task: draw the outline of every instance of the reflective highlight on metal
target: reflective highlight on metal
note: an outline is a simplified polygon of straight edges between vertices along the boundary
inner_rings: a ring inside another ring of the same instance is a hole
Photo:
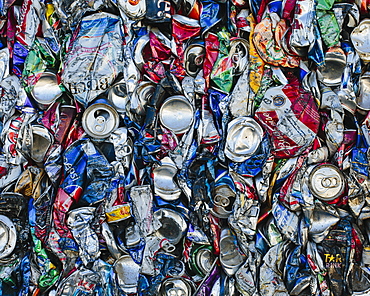
[[[114,264],[114,269],[117,275],[118,283],[123,292],[129,294],[133,293],[137,293],[137,284],[139,276],[140,266],[134,262],[130,255],[124,255],[118,259]]]
[[[161,238],[167,239],[170,243],[175,245],[180,242],[185,233],[187,229],[187,224],[185,220],[181,214],[173,210],[169,209],[162,208],[154,212],[154,216],[161,224],[160,228],[157,230],[156,235]]]
[[[113,85],[110,89],[108,93],[108,100],[114,107],[118,112],[125,112],[126,110],[126,104],[127,106],[129,100],[127,92],[127,89],[125,81],[121,81]]]
[[[346,56],[342,49],[338,47],[335,47],[328,50],[325,55],[325,64],[317,69],[322,76],[321,82],[328,86],[336,86],[340,84],[344,70],[346,66]]]
[[[195,290],[194,284],[189,280],[185,278],[167,278],[162,282],[158,292],[159,292],[158,296],[192,296]]]
[[[368,71],[361,75],[359,82],[359,94],[356,98],[356,103],[359,108],[363,110],[369,111],[370,109],[370,72]]]
[[[259,146],[262,140],[263,132],[261,127],[253,118],[247,117],[238,117],[230,122],[228,125],[228,130],[226,139],[225,154],[230,160],[237,162],[242,162],[248,159],[255,153]]]
[[[107,104],[103,103],[96,103],[91,105],[87,108],[83,114],[82,121],[82,125],[87,134],[93,138],[101,139],[106,138],[118,127],[119,123],[119,116],[116,110],[111,106]]]
[[[4,258],[10,255],[13,251],[16,245],[17,239],[17,234],[14,223],[7,217],[3,215],[0,215],[0,258]]]
[[[194,77],[195,77],[202,68],[203,67],[203,63],[205,56],[205,50],[204,43],[201,41],[195,41],[187,47],[184,53],[185,69],[188,75]]]
[[[220,262],[225,272],[229,276],[233,276],[239,268],[245,261],[245,257],[240,251],[237,246],[236,238],[230,229],[225,228],[221,230],[220,241]]]
[[[35,100],[42,109],[46,109],[50,105],[63,94],[58,84],[57,78],[55,74],[50,72],[43,72],[40,77],[34,86],[32,90],[32,95]]]
[[[365,19],[360,22],[360,24],[352,31],[351,35],[351,39],[354,46],[357,52],[362,60],[367,63],[370,62],[370,19]]]
[[[172,131],[177,134],[185,133],[190,127],[194,119],[194,106],[183,96],[177,95],[168,98],[164,101],[159,111],[159,115],[161,122],[164,126]]]
[[[179,198],[181,193],[181,189],[177,185],[174,180],[174,178],[177,172],[177,168],[174,163],[168,156],[162,159],[160,166],[153,170],[154,182],[154,192],[165,200],[170,201],[175,200]]]
[[[319,199],[325,201],[331,201],[335,199],[340,196],[343,192],[345,187],[345,182],[344,177],[341,171],[335,166],[331,164],[323,164],[315,167],[310,174],[309,179],[309,186],[312,193]]]

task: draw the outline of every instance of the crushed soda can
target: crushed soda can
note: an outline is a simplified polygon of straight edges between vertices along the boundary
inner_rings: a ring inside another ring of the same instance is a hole
[[[276,1],[212,0],[119,0],[73,1],[3,0],[0,4],[0,295],[196,296],[225,295],[231,296],[294,295],[336,296],[368,295],[370,290],[370,193],[369,1],[297,0]]]

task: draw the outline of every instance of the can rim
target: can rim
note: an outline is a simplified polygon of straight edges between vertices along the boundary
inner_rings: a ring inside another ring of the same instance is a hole
[[[332,201],[339,197],[343,194],[345,187],[345,180],[343,175],[341,171],[336,166],[326,163],[328,164],[320,164],[313,168],[309,175],[308,181],[308,185],[312,194],[319,199],[323,201]],[[338,173],[338,175],[340,178],[341,182],[340,189],[337,194],[328,198],[327,197],[323,197],[318,194],[314,188],[314,186],[315,182],[312,180],[315,173],[319,170],[326,167],[328,167]]]
[[[81,120],[82,122],[82,126],[85,132],[90,136],[94,138],[101,139],[103,139],[109,137],[113,131],[117,129],[119,125],[119,115],[117,111],[111,106],[107,104],[103,103],[92,103],[83,113],[83,115]],[[103,135],[96,134],[90,129],[88,124],[87,121],[88,117],[92,111],[96,111],[94,110],[100,107],[104,107],[101,109],[104,109],[111,112],[113,114],[111,114],[114,119],[114,124],[113,126],[108,133],[106,131]]]

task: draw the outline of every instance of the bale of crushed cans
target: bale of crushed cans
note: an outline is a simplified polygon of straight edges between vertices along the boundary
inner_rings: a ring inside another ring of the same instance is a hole
[[[370,4],[369,0],[100,0],[0,0],[0,193],[0,296],[56,295],[227,296],[299,295],[325,296],[370,295]]]

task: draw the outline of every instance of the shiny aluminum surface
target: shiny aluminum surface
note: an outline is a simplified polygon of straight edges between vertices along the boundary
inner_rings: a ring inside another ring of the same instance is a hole
[[[107,137],[118,127],[119,123],[119,116],[117,112],[114,108],[109,105],[102,103],[96,103],[88,107],[83,114],[82,121],[82,125],[84,129],[88,135],[94,138],[98,138],[98,139]]]
[[[195,77],[200,70],[201,70],[205,56],[205,49],[203,44],[199,42],[195,42],[187,47],[184,53],[185,70],[189,76]]]
[[[194,108],[190,102],[182,95],[177,95],[168,98],[165,100],[159,112],[159,116],[162,124],[167,128],[174,132],[174,133],[179,134],[186,132],[190,127],[194,119]]]
[[[354,46],[359,55],[364,62],[370,62],[370,19],[365,19],[360,22],[360,24],[352,31],[351,35],[351,39]]]
[[[356,103],[359,108],[363,110],[369,111],[370,109],[370,72],[366,72],[360,77],[359,84],[359,94],[356,98]]]
[[[161,162],[162,162],[161,166],[160,166],[153,170],[154,182],[154,192],[165,200],[170,201],[175,200],[179,198],[181,193],[181,189],[177,185],[174,180],[174,178],[177,172],[177,169],[175,165],[169,157],[164,157]]]
[[[325,55],[325,64],[317,69],[322,76],[321,80],[325,85],[330,86],[335,86],[341,84],[342,75],[346,65],[346,56],[342,49],[338,48],[334,48],[329,50]]]
[[[162,208],[154,213],[154,217],[158,219],[162,225],[157,231],[156,234],[158,237],[168,239],[169,242],[175,245],[180,242],[185,233],[187,228],[187,224],[185,220],[181,214],[173,210],[169,209]]]
[[[44,72],[34,86],[32,90],[32,95],[35,100],[41,108],[46,109],[50,105],[58,98],[62,95],[62,91],[58,85],[57,78],[55,74],[50,72]]]
[[[141,71],[145,63],[143,55],[143,51],[146,45],[147,46],[149,43],[150,39],[148,34],[139,38],[135,45],[134,50],[134,61],[139,70]]]
[[[344,177],[340,170],[336,166],[329,164],[325,164],[316,166],[312,171],[309,176],[309,187],[313,195],[314,195],[319,199],[325,201],[330,201],[335,199],[341,195],[344,191],[345,185]]]
[[[13,251],[16,245],[17,235],[14,223],[7,217],[3,215],[0,215],[0,258],[4,258],[10,255]]]
[[[225,228],[221,230],[220,247],[220,261],[222,266],[224,270],[228,276],[233,276],[235,273],[244,262],[246,257],[242,254],[241,254],[236,244],[236,238],[229,228]]]
[[[124,81],[122,82],[117,83],[111,87],[108,93],[108,100],[115,108],[118,112],[125,112],[126,110],[126,106],[129,100],[127,92],[126,84]]]
[[[137,284],[139,276],[140,266],[134,262],[130,255],[124,255],[116,261],[114,265],[114,269],[117,275],[118,282],[121,289],[126,293],[136,293],[137,289]]]
[[[118,0],[117,2],[119,6],[130,19],[137,20],[141,19],[145,16],[146,10],[146,4],[145,0]]]
[[[143,81],[138,84],[133,93],[131,96],[130,107],[131,111],[138,115],[143,116],[146,114],[146,106],[149,100],[153,94],[155,90],[155,84],[151,82],[145,81]]]
[[[233,161],[238,162],[242,162],[251,157],[258,148],[262,140],[263,132],[261,127],[253,118],[247,117],[238,117],[230,122],[228,125],[228,131],[226,140],[225,155]]]
[[[192,282],[187,279],[178,277],[179,278],[168,278],[163,281],[160,287],[159,292],[159,296],[191,296],[195,290],[194,285]]]
[[[214,256],[211,249],[206,247],[207,248],[204,248],[198,249],[195,255],[195,263],[198,270],[204,275],[208,274],[211,270],[214,259]]]
[[[313,241],[317,243],[321,243],[324,238],[326,237],[329,232],[331,227],[337,223],[340,219],[338,214],[325,208],[321,206],[316,206],[313,212],[313,214],[311,220],[311,226],[309,232],[309,234]]]

